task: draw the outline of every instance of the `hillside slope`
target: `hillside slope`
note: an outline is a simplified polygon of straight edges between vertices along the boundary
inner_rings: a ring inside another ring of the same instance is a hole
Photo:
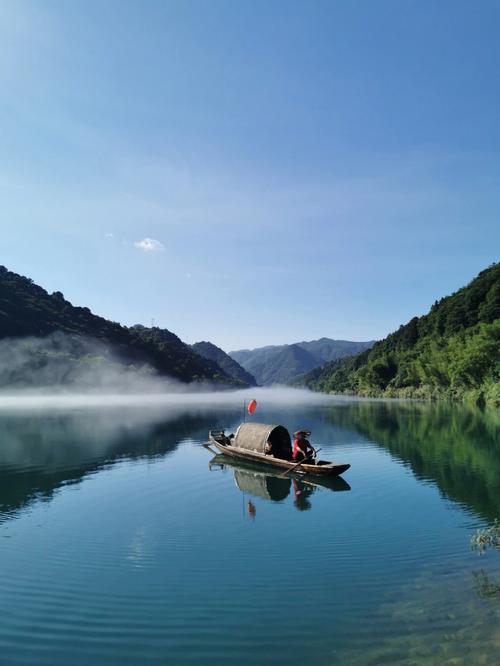
[[[361,342],[342,340],[335,340],[324,337],[317,340],[299,342],[295,344],[312,354],[315,359],[316,367],[332,361],[359,353],[371,347],[375,342],[374,340]]]
[[[367,396],[408,397],[439,397],[466,398],[482,403],[500,404],[500,264],[497,263],[482,272],[467,286],[434,304],[428,314],[412,320],[367,350],[356,356],[330,363],[303,376],[293,383],[323,392],[356,394]]]
[[[39,365],[55,355],[54,345],[62,347],[62,356],[71,364],[77,363],[83,356],[88,360],[91,355],[89,343],[81,344],[80,338],[85,337],[98,342],[98,358],[92,358],[94,364],[111,362],[109,358],[104,358],[108,350],[114,364],[119,363],[126,367],[146,368],[184,382],[207,380],[235,386],[235,382],[215,363],[197,355],[174,334],[165,329],[137,327],[129,328],[95,315],[87,307],[75,307],[59,292],[49,294],[30,279],[9,271],[0,265],[0,339],[15,338],[49,338],[46,351],[37,341],[35,362]],[[24,347],[27,354],[30,349],[29,345]],[[55,332],[60,336],[53,341]],[[66,336],[63,344],[61,334]],[[69,351],[66,340],[70,340]]]
[[[191,349],[196,353],[209,360],[216,362],[223,371],[229,376],[238,381],[251,386],[255,386],[257,382],[253,376],[223,350],[212,343],[205,341],[200,342],[190,345]]]
[[[290,345],[267,346],[250,350],[241,350],[230,352],[230,356],[254,376],[260,385],[268,385],[286,383],[298,375],[336,359],[352,355],[364,350],[371,346],[374,342],[355,342],[322,338],[318,340],[298,342]]]

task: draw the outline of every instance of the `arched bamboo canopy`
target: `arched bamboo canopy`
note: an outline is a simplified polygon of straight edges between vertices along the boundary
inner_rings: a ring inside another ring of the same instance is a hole
[[[240,425],[232,442],[233,447],[240,448],[264,454],[266,453],[266,445],[269,441],[273,447],[273,454],[280,453],[280,457],[287,458],[291,457],[291,440],[289,432],[284,426],[256,423],[245,423]]]

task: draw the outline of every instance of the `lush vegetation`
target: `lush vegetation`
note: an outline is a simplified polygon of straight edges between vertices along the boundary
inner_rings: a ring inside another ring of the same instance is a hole
[[[304,341],[289,345],[269,346],[248,350],[231,351],[230,356],[254,376],[260,385],[285,384],[297,376],[330,361],[352,355],[369,348],[374,342],[355,342],[323,338],[313,341]]]
[[[169,376],[181,381],[212,381],[233,386],[242,386],[242,382],[227,375],[215,362],[199,356],[176,336],[168,330],[141,326],[127,327],[95,315],[86,307],[76,307],[66,300],[61,292],[48,293],[30,279],[9,271],[0,265],[0,340],[25,338],[22,363],[18,364],[17,368],[32,367],[25,354],[31,354],[36,368],[55,360],[62,367],[62,363],[70,363],[72,373],[76,366],[116,365]],[[8,348],[4,344],[4,357],[8,356]],[[47,339],[46,345],[39,340]],[[7,373],[2,378],[7,381]]]
[[[500,404],[500,264],[497,263],[481,273],[466,287],[435,303],[428,314],[420,318],[416,317],[370,349],[348,359],[332,362],[305,375],[294,383],[325,392],[355,394],[369,396],[436,398],[446,397],[471,400],[478,403]]]
[[[252,386],[256,386],[256,381],[252,374],[247,371],[224,351],[212,343],[206,341],[202,341],[191,345],[191,349],[204,358],[215,362],[223,369],[226,374],[235,380],[244,384]]]

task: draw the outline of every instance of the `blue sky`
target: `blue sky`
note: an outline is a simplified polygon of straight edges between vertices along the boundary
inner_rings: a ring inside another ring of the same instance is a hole
[[[49,291],[61,290],[70,301],[123,324],[157,322],[190,343],[207,338],[227,350],[329,336],[357,340],[380,338],[414,316],[426,312],[434,300],[459,288],[499,257],[500,139],[498,116],[500,105],[500,3],[410,0],[341,2],[245,1],[43,1],[3,0],[0,4],[0,264],[31,277]]]

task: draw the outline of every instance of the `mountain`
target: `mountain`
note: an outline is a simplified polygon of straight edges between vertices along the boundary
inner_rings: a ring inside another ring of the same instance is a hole
[[[242,362],[243,367],[252,372],[260,385],[284,384],[291,378],[303,372],[305,368],[315,367],[315,361],[311,354],[296,345],[285,345],[281,347],[271,348],[262,348],[261,353],[254,354],[247,360]],[[259,350],[252,350],[255,352]]]
[[[56,362],[58,378],[64,379],[63,364],[68,364],[69,375],[74,376],[76,369],[101,366],[127,369],[171,377],[183,382],[198,381],[212,381],[233,386],[242,384],[226,374],[217,364],[198,355],[179,339],[176,335],[165,329],[137,326],[129,328],[95,315],[86,307],[76,307],[66,300],[61,292],[48,293],[30,279],[9,271],[0,265],[0,340],[2,344],[2,359],[11,360],[7,339],[16,339],[15,346],[17,356],[22,355],[23,360],[16,365],[12,372],[0,374],[0,382],[8,377],[15,379],[18,386],[27,378],[22,376],[30,368],[36,368],[39,376],[49,376],[41,372],[49,363]]]
[[[268,385],[286,383],[298,375],[336,359],[355,354],[368,348],[373,345],[373,341],[367,342],[356,342],[330,339],[325,337],[318,340],[298,342],[290,345],[272,346],[267,346],[250,350],[241,350],[230,352],[230,356],[254,376],[260,385]]]
[[[229,376],[238,381],[250,386],[255,386],[257,383],[254,377],[224,351],[212,343],[204,341],[189,345],[193,351],[206,359],[216,362],[221,369]]]
[[[335,340],[324,337],[317,340],[300,342],[296,344],[313,355],[317,366],[325,364],[325,363],[358,353],[372,346],[375,341],[360,342],[340,340]]]
[[[481,272],[471,283],[447,297],[435,302],[428,314],[414,318],[396,331],[357,356],[332,362],[297,379],[294,384],[325,392],[355,394],[369,396],[438,398],[445,397],[471,400],[480,403],[500,404],[500,262]]]

